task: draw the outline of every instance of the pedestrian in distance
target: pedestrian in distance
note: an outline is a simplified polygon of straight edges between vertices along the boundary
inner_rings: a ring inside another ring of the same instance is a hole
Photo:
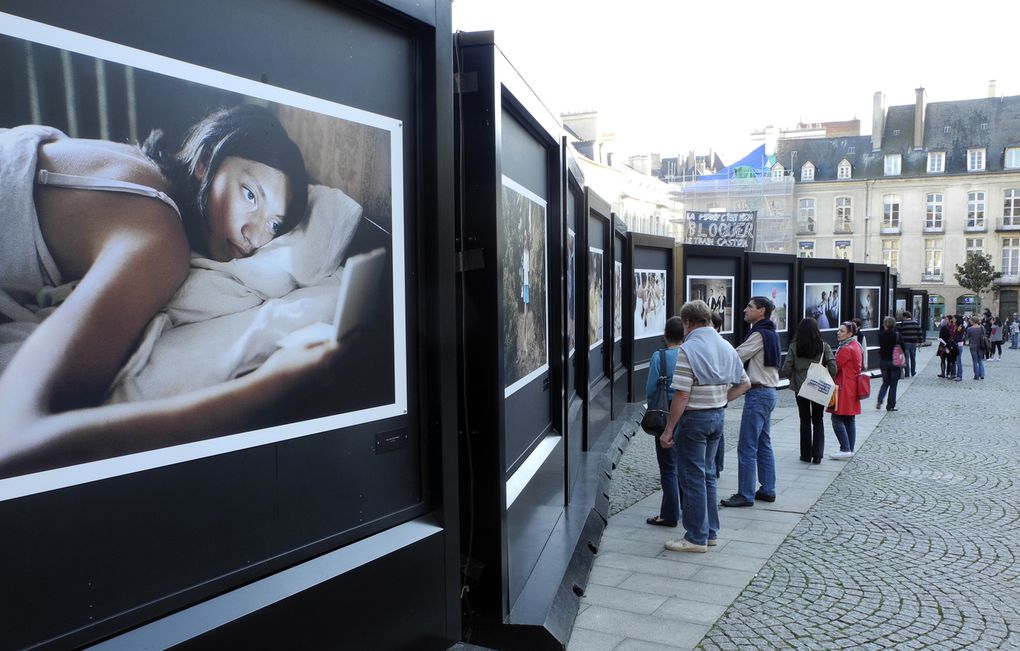
[[[965,342],[969,348],[972,361],[973,377],[974,380],[983,380],[985,376],[984,362],[985,348],[984,342],[985,338],[985,331],[981,323],[979,318],[975,316],[970,318],[970,324],[965,333]]]
[[[954,362],[953,379],[958,382],[963,380],[963,350],[966,334],[966,323],[963,316],[959,315],[954,315],[954,327],[952,335],[952,341],[955,354]]]
[[[660,476],[660,483],[663,493],[658,516],[648,517],[646,522],[651,525],[669,527],[676,527],[679,520],[682,498],[677,468],[677,447],[664,448],[658,436],[655,440],[656,455]],[[676,365],[677,356],[684,337],[683,323],[680,318],[673,316],[666,321],[664,333],[665,347],[665,369],[660,369],[660,355],[658,351],[652,354],[650,361],[646,389],[647,398],[650,404],[657,388],[660,375],[671,375]],[[672,385],[667,389],[667,397],[671,402],[674,392]]]
[[[737,453],[738,459],[738,492],[720,502],[725,507],[751,507],[756,499],[773,503],[776,498],[775,458],[771,443],[771,415],[777,401],[776,388],[778,384],[781,353],[778,334],[771,316],[775,306],[768,297],[756,296],[750,299],[744,309],[744,318],[751,328],[745,340],[736,350],[742,362],[746,363],[751,386],[744,399]]]
[[[678,465],[684,497],[681,517],[684,533],[683,537],[665,543],[666,549],[679,552],[703,553],[716,544],[719,528],[717,493],[715,471],[715,456],[724,424],[724,409],[727,403],[745,393],[751,386],[738,353],[711,327],[712,319],[711,311],[705,301],[695,300],[684,304],[679,313],[686,335],[683,345],[679,348],[672,386],[675,392],[665,430],[660,438],[664,449],[678,445]]]
[[[801,321],[791,342],[779,376],[790,379],[790,388],[796,396],[806,379],[808,370],[811,364],[821,362],[834,378],[838,372],[835,356],[828,344],[823,341],[816,320],[807,316]],[[824,456],[824,406],[797,395],[796,402],[798,409],[800,429],[800,461],[819,464]]]
[[[1017,349],[1020,342],[1020,321],[1016,312],[1011,316],[1011,322],[1009,328],[1007,329],[1010,337],[1010,349]]]
[[[1002,356],[1002,348],[1004,333],[1000,317],[993,317],[992,326],[989,338],[991,353],[988,361],[1000,361]]]
[[[937,354],[940,359],[940,371],[939,378],[949,378],[952,370],[949,360],[950,356],[950,348],[952,337],[951,329],[952,325],[952,317],[947,316],[942,318],[938,333],[938,345]]]
[[[848,321],[841,324],[837,332],[838,345],[836,353],[837,374],[835,378],[837,398],[837,405],[828,409],[831,414],[831,423],[841,450],[830,455],[830,459],[845,460],[853,458],[856,438],[855,416],[860,414],[861,408],[858,392],[858,381],[862,360],[860,345],[855,341],[856,327],[852,322]]]
[[[903,368],[903,377],[912,377],[916,376],[916,351],[918,346],[924,342],[924,333],[919,323],[913,317],[910,311],[903,311],[901,315],[901,320],[896,324],[896,328],[902,339],[902,344],[904,353],[906,360],[906,364]]]
[[[897,386],[901,375],[900,368],[895,366],[893,358],[895,346],[902,345],[902,339],[900,334],[896,329],[896,320],[888,315],[883,321],[883,328],[878,335],[880,367],[882,375],[882,384],[877,397],[876,409],[881,409],[887,396],[886,410],[890,412],[896,411]]]

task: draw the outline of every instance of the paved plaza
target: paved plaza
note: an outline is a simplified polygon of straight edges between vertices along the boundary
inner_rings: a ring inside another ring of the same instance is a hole
[[[613,513],[601,543],[568,648],[572,650],[607,649],[1020,649],[1020,467],[1020,413],[1017,385],[1020,380],[1020,351],[1006,350],[1002,361],[986,363],[987,380],[974,382],[966,361],[964,382],[940,380],[933,346],[919,350],[919,376],[900,383],[899,412],[878,411],[869,399],[858,419],[858,453],[850,462],[827,460],[816,466],[799,462],[798,422],[791,392],[783,391],[772,422],[778,481],[776,502],[742,509],[721,509],[720,545],[701,555],[664,551],[663,542],[682,535],[682,530],[648,526],[643,519],[657,513],[660,496],[651,437],[638,431],[614,474]],[[730,495],[736,487],[736,434],[741,405],[734,403],[727,413],[727,463],[718,488],[721,497]],[[826,417],[826,453],[839,449]]]

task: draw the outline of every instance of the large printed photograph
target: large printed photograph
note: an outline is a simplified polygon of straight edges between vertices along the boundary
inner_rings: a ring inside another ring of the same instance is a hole
[[[804,297],[804,311],[803,316],[814,318],[818,323],[819,329],[825,331],[838,329],[841,322],[841,285],[837,283],[804,283],[803,287]]]
[[[633,311],[634,333],[634,339],[663,336],[667,317],[666,312],[666,271],[657,269],[635,269],[634,274],[634,306]]]
[[[576,344],[576,283],[575,242],[576,238],[574,230],[567,228],[567,235],[567,323],[568,345],[568,357],[572,356],[575,350]]]
[[[788,296],[788,280],[751,280],[751,296],[762,296],[771,300],[775,306],[771,318],[778,332],[785,332],[789,329],[788,320],[789,301]]]
[[[604,308],[603,263],[603,250],[589,246],[588,255],[588,331],[589,349],[591,350],[602,344],[604,339],[604,324],[603,320]]]
[[[503,295],[504,373],[505,396],[509,396],[524,386],[548,368],[547,339],[546,236],[546,202],[505,175],[502,180],[503,227],[504,235]]]
[[[0,239],[0,500],[7,499],[401,415],[407,412],[403,229],[402,132],[397,120],[0,13],[0,65],[6,85],[0,104],[0,177],[5,235]]]
[[[880,287],[876,286],[863,286],[855,288],[855,316],[859,317],[863,323],[862,330],[873,330],[879,328],[880,314],[881,310],[880,295]]]
[[[687,277],[687,300],[701,300],[707,303],[711,310],[721,315],[723,319],[723,324],[720,330],[720,334],[731,334],[734,330],[734,309],[733,304],[734,276],[709,276],[693,275]]]
[[[614,261],[613,289],[614,315],[613,319],[614,323],[613,329],[614,331],[614,342],[622,339],[622,274],[622,263],[619,261]]]

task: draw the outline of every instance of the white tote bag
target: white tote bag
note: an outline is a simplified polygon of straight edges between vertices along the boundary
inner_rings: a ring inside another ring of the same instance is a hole
[[[798,396],[827,407],[836,385],[827,368],[821,364],[824,354],[824,350],[818,362],[814,362],[808,367],[807,375],[798,392]]]

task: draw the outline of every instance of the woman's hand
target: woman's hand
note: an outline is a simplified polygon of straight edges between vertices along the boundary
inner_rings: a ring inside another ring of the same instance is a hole
[[[347,348],[332,340],[325,340],[308,344],[296,344],[282,348],[273,353],[252,375],[262,378],[273,378],[289,385],[294,385],[308,381],[316,381],[324,385],[329,383],[333,376],[333,364],[340,356],[341,351]]]

